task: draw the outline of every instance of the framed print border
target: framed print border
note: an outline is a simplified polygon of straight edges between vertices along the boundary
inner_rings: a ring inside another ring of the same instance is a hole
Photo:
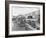
[[[20,1],[5,1],[5,37],[18,37],[29,36],[34,36],[45,35],[45,3],[37,2],[26,2],[22,1],[24,2]],[[8,24],[9,20],[9,4],[16,4],[14,3],[18,3],[21,4],[19,3],[24,4],[30,4],[39,5],[43,5],[43,33],[39,33],[33,34],[28,34],[16,35],[9,35],[9,22]]]

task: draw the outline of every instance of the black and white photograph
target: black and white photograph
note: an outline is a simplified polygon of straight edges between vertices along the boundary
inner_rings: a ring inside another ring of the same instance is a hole
[[[8,26],[9,34],[7,35],[17,35],[30,34],[35,34],[39,33],[37,34],[43,33],[43,21],[44,23],[43,18],[43,5],[42,4],[38,4],[37,6],[37,4],[33,4],[33,3],[30,4],[26,3],[28,4],[24,3],[24,5],[21,1],[21,3],[12,3],[14,4],[11,3],[10,2],[8,7],[9,7],[8,11],[9,10],[8,14],[9,12],[8,22]]]
[[[40,8],[38,7],[23,7],[19,6],[21,7],[17,6],[13,6],[12,9],[12,31],[29,31],[36,30],[40,30]]]

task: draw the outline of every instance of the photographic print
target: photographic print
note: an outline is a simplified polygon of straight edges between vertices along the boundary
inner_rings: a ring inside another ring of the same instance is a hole
[[[19,6],[21,7],[17,6],[13,6],[11,10],[12,10],[12,31],[27,31],[36,30],[40,30],[40,8],[38,7],[23,7]]]
[[[39,5],[27,2],[22,2],[24,3],[20,2],[22,3],[18,2],[14,3],[16,2],[12,3],[9,3],[8,6],[9,10],[8,8],[9,12],[8,16],[9,14],[8,21],[8,35],[22,35],[27,34],[25,35],[31,34],[29,35],[34,34],[38,35],[36,34],[39,33],[37,34],[43,33],[43,28],[44,30],[43,26],[44,28],[43,24],[44,20],[43,22],[43,4],[37,4]]]

